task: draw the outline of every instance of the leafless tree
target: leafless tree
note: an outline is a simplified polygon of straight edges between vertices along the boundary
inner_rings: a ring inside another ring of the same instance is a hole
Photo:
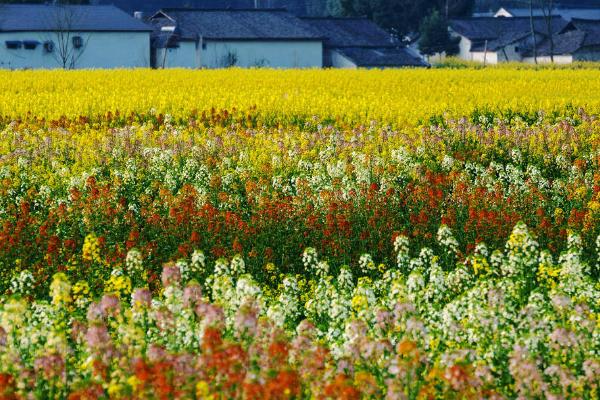
[[[90,36],[88,35],[84,36],[76,30],[85,17],[84,12],[80,7],[73,7],[65,5],[56,5],[50,17],[49,25],[50,31],[49,40],[55,45],[52,54],[59,65],[64,69],[73,69],[85,51],[89,42]]]
[[[552,64],[554,61],[554,40],[553,33],[553,13],[555,6],[554,0],[539,0],[539,4],[545,23],[547,31],[550,48],[550,57]]]

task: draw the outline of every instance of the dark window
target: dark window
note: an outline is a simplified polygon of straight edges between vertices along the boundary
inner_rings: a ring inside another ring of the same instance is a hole
[[[40,43],[39,41],[31,40],[27,40],[22,42],[25,49],[32,50],[36,49],[37,47]]]
[[[81,36],[74,36],[72,40],[73,42],[73,47],[77,49],[79,49],[83,47],[83,40]]]
[[[20,41],[7,41],[5,42],[7,50],[8,49],[20,49],[22,46],[22,42]]]
[[[207,45],[205,41],[203,41],[202,44],[202,49],[205,49],[203,50],[207,49]]]
[[[515,47],[515,52],[517,52],[517,54],[520,50],[518,46]]]
[[[52,53],[54,50],[55,46],[53,41],[49,40],[49,41],[44,42],[43,47],[46,53]]]

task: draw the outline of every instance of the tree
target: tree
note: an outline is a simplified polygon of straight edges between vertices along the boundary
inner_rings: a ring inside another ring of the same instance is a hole
[[[444,52],[448,55],[452,55],[458,53],[458,43],[459,39],[451,37],[448,29],[447,20],[435,9],[430,15],[425,18],[421,24],[420,31],[419,49],[424,54],[428,56]]]
[[[475,4],[475,0],[437,0],[437,8],[442,12],[446,19],[453,17],[470,15],[474,8]]]
[[[550,48],[550,58],[552,63],[554,63],[554,44],[553,19],[553,15],[555,4],[553,0],[539,0],[539,6],[542,12],[543,17],[546,27]]]
[[[327,0],[326,5],[326,11],[329,15],[334,16],[340,16],[345,14],[344,10],[342,7],[340,0]]]
[[[537,41],[533,17],[533,0],[529,0],[530,25],[531,34],[532,40],[532,48],[533,52],[534,62],[536,64],[538,63],[537,58]]]
[[[89,35],[85,38],[76,32],[76,27],[83,17],[85,17],[80,9],[61,5],[57,5],[48,22],[51,29],[49,36],[49,42],[53,44],[54,48],[52,54],[59,65],[64,69],[71,69],[75,68],[77,62],[84,53],[89,41]]]
[[[439,10],[444,16],[451,17],[459,16],[469,14],[474,4],[474,0],[329,0],[328,7],[329,12],[335,15],[344,15],[348,16],[361,15],[366,16],[392,33],[401,36],[418,30],[421,21],[435,9]]]
[[[312,16],[322,16],[327,15],[327,0],[306,0],[305,9],[305,14]]]

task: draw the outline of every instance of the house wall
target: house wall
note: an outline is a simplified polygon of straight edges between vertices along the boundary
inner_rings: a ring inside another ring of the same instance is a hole
[[[578,50],[573,56],[575,61],[600,61],[600,46],[589,46]]]
[[[347,69],[356,69],[357,65],[351,60],[337,51],[333,50],[332,52],[331,50],[331,55],[332,67],[336,68]]]
[[[183,68],[196,69],[202,67],[201,60],[201,48],[194,42],[181,41],[178,48],[160,49],[153,49],[155,52],[155,63],[154,67],[159,68]]]
[[[477,62],[489,64],[497,64],[498,62],[498,53],[489,51],[490,52],[471,52],[471,60]]]
[[[509,11],[504,8],[501,7],[494,15],[494,17],[514,17]]]
[[[554,63],[559,64],[569,64],[573,62],[573,55],[554,55]],[[537,56],[537,62],[541,64],[548,64],[552,62],[551,57],[549,56]],[[535,63],[534,57],[527,57],[523,58],[523,62],[530,63]]]
[[[519,48],[519,44],[510,44],[501,49],[496,52],[498,60],[498,62],[504,62],[521,61],[522,58],[520,54],[517,50]]]
[[[221,68],[230,66],[226,60],[228,54],[235,55],[237,61],[235,66],[244,67],[296,68],[321,68],[323,64],[323,46],[321,41],[207,41],[201,53],[201,62],[203,67],[210,68]]]
[[[471,40],[467,39],[466,37],[460,36],[459,49],[458,57],[464,60],[472,61],[472,55],[470,51],[472,43]]]
[[[85,46],[75,61],[74,68],[78,69],[91,68],[125,68],[150,67],[150,32],[81,32],[71,34],[71,36],[82,36]],[[43,69],[62,68],[62,63],[59,56],[57,34],[52,32],[5,32],[0,34],[0,68],[11,69]],[[55,44],[55,49],[53,53],[47,53],[44,49],[42,44],[38,45],[34,50],[21,49],[8,49],[5,41],[23,41],[25,40],[36,40],[42,43],[51,39]]]

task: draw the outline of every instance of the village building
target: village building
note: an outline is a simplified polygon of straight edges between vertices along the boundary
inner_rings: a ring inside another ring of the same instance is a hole
[[[536,48],[535,54],[532,46],[524,52],[523,62],[529,62],[548,63],[553,62],[559,64],[566,64],[578,61],[600,61],[600,20],[578,19],[573,18],[570,23],[569,28],[559,34],[552,36],[552,43],[547,36]]]
[[[51,5],[36,4],[18,5],[6,4],[0,6],[0,68],[11,69],[41,69],[64,68],[68,69],[91,68],[133,68],[150,67],[150,35],[153,28],[113,6]]]
[[[541,44],[551,35],[557,35],[573,28],[566,19],[556,16],[551,18],[550,23],[543,17],[536,17],[532,19],[528,17],[477,17],[456,19],[450,20],[450,34],[460,37],[458,57],[468,61],[474,61],[489,64],[496,64],[500,62],[523,61],[527,52],[532,48],[534,41]],[[534,35],[532,35],[532,22]]]
[[[170,68],[174,67],[193,68],[258,67],[283,68],[321,68],[323,64],[323,39],[308,24],[283,9],[163,9],[150,17],[149,21],[155,28],[152,40],[152,65],[157,68]]]
[[[532,15],[535,17],[543,17],[549,14],[548,10],[544,10],[534,7],[531,10],[527,7],[523,8],[501,7],[497,11],[485,13],[477,13],[473,16],[482,17],[519,17],[529,17]],[[583,7],[579,8],[559,7],[554,7],[551,11],[552,15],[559,16],[568,21],[575,19],[579,19],[583,18],[588,19],[600,19],[600,8]]]
[[[324,17],[322,18],[303,18],[320,36],[325,37],[323,57],[323,63],[324,67],[343,68],[386,68],[409,67],[425,67],[429,66],[418,53],[393,39],[391,35],[367,18],[344,18]]]

